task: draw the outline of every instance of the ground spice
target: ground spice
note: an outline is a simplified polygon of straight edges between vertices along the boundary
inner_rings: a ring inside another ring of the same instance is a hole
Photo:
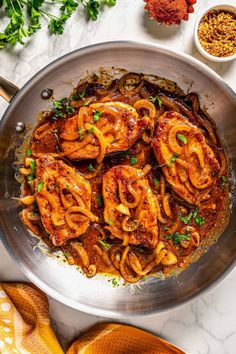
[[[198,31],[198,35],[200,43],[205,50],[210,54],[217,57],[225,57],[230,56],[236,54],[236,14],[229,12],[212,10],[207,13],[203,18],[199,25]]]

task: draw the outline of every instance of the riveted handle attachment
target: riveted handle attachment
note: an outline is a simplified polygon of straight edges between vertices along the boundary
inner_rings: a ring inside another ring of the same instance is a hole
[[[4,98],[9,103],[19,90],[19,88],[12,83],[8,81],[8,80],[1,76],[0,77],[0,96]]]

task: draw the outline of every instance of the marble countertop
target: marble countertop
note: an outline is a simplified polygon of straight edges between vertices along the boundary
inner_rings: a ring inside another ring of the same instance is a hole
[[[195,14],[190,16],[190,20],[179,27],[167,28],[163,26],[157,26],[154,22],[149,20],[143,9],[144,4],[142,0],[117,0],[117,5],[113,8],[108,9],[102,13],[97,22],[87,22],[83,13],[79,12],[72,18],[66,27],[64,36],[60,37],[54,36],[49,36],[46,26],[38,33],[32,39],[25,47],[18,46],[13,49],[4,50],[0,51],[0,74],[6,77],[20,87],[26,82],[40,69],[50,62],[64,54],[81,47],[99,42],[115,40],[128,40],[147,41],[153,43],[159,43],[177,51],[188,53],[205,63],[221,75],[232,88],[236,91],[236,61],[229,63],[220,64],[209,62],[198,53],[193,43],[193,27],[198,13],[208,6],[222,2],[215,0],[208,1],[204,0],[199,0],[195,8]],[[190,303],[175,310],[147,318],[143,317],[126,320],[126,323],[134,325],[150,331],[172,342],[183,349],[192,354],[221,354],[225,353],[232,354],[236,353],[236,304],[235,300],[236,286],[236,268],[231,274],[215,288],[203,296],[199,297]],[[69,308],[50,298],[50,308],[52,321],[57,333],[63,344],[70,342],[74,337],[79,335],[92,325],[105,319],[83,313]],[[8,255],[0,242],[0,281],[20,281],[27,280]],[[8,105],[0,98],[0,118]],[[228,3],[235,4],[235,0],[227,0]]]

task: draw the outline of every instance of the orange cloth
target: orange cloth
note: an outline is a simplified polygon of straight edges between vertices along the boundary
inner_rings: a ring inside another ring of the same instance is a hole
[[[0,354],[62,354],[64,353],[56,337],[50,324],[49,313],[49,307],[46,295],[32,285],[12,283],[2,283],[0,286]],[[183,354],[185,353],[171,344],[157,337],[139,329],[129,326],[118,324],[101,323],[92,328],[84,335],[73,343],[68,350],[66,354],[165,354]]]
[[[5,354],[12,354],[16,353],[23,354],[63,354],[63,350],[59,344],[51,326],[49,316],[49,307],[46,295],[34,287],[25,284],[9,283],[2,283],[0,286],[0,353]]]
[[[66,354],[185,354],[184,352],[171,344],[157,337],[137,328],[121,324],[107,323],[100,323],[91,329],[84,335],[73,343]]]

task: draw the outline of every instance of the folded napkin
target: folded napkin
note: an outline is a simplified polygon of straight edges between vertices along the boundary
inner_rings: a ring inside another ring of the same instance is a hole
[[[34,286],[28,284],[6,283],[0,283],[0,354],[11,354],[15,353],[24,354],[63,354],[63,351],[56,337],[50,324],[48,299],[45,294]],[[84,335],[78,339],[71,345],[66,354],[152,354],[183,354],[185,353],[171,344],[157,337],[146,332],[133,327],[119,324],[101,323],[92,328]]]
[[[15,353],[24,354],[63,354],[63,350],[59,344],[50,324],[49,313],[49,307],[46,295],[31,285],[12,283],[2,283],[0,286],[0,353],[5,354],[11,354]]]

